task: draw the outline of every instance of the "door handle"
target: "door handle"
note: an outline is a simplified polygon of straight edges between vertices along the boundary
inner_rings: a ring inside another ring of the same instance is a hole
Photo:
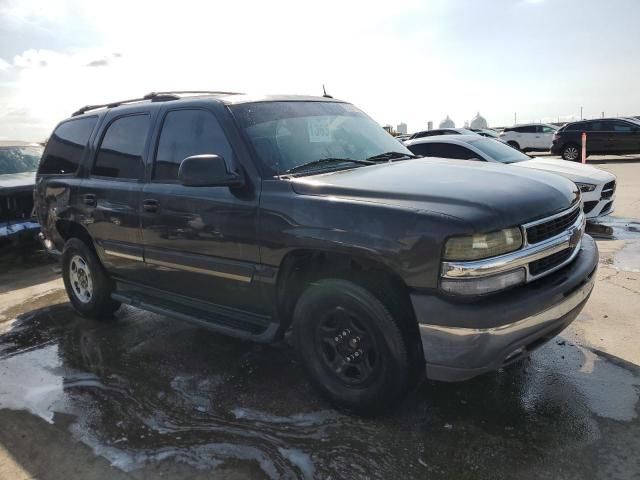
[[[143,207],[144,211],[152,213],[157,212],[159,206],[159,202],[157,200],[153,199],[145,199],[143,202]]]
[[[85,194],[83,197],[83,203],[89,206],[95,206],[96,204],[96,195],[94,194]]]

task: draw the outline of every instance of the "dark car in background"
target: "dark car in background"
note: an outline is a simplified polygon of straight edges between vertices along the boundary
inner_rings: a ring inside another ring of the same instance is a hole
[[[0,146],[0,247],[10,244],[15,244],[26,238],[34,238],[39,230],[39,225],[33,215],[33,195],[36,171],[43,151],[42,146],[25,142],[13,141],[1,141]]]
[[[563,159],[571,161],[580,161],[581,155],[581,137],[583,132],[587,134],[586,145],[586,155],[596,154],[601,155],[619,155],[640,153],[640,120],[635,120],[628,118],[606,118],[568,123],[557,131],[553,137],[551,149],[552,153],[561,155]]]
[[[592,292],[598,259],[596,242],[584,233],[585,223],[579,187],[560,176],[477,162],[467,166],[451,160],[418,159],[363,112],[347,102],[322,97],[260,96],[220,93],[196,96],[164,91],[140,99],[82,108],[55,128],[38,169],[36,211],[43,228],[43,244],[62,253],[62,274],[71,305],[85,317],[107,318],[123,303],[183,319],[247,340],[270,342],[290,338],[313,384],[336,405],[369,413],[378,412],[397,402],[425,373],[429,378],[452,381],[468,379],[526,357],[531,350],[554,337],[577,317]]]

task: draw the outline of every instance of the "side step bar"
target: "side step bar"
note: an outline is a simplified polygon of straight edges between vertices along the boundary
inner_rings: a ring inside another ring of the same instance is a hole
[[[154,296],[138,292],[115,292],[111,295],[113,299],[128,305],[155,313],[188,321],[225,335],[261,343],[267,343],[273,341],[278,330],[279,325],[264,318],[241,312],[232,311],[228,309],[211,305],[201,308],[195,305],[161,299]]]

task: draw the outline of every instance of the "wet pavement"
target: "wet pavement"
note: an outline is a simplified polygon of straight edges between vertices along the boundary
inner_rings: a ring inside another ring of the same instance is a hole
[[[576,478],[606,477],[608,472],[640,472],[640,422],[638,418],[639,368],[559,338],[535,353],[527,364],[460,384],[425,383],[392,415],[371,421],[335,412],[314,394],[288,347],[276,348],[234,340],[172,319],[129,308],[119,311],[116,323],[101,323],[79,318],[65,302],[22,314],[0,339],[0,408],[26,410],[49,423],[64,422],[75,440],[85,444],[116,467],[130,473],[163,462],[176,462],[188,469],[210,471],[226,463],[239,468],[253,478],[427,478],[512,478],[515,472],[521,478]]]
[[[0,445],[34,478],[69,478],[56,473],[56,459],[41,461],[48,452],[39,447],[44,441],[58,446],[58,458],[77,462],[66,471],[78,473],[82,461],[93,478],[304,478],[342,479],[377,478],[495,479],[506,478],[640,478],[639,366],[596,347],[586,347],[569,330],[536,352],[524,363],[459,384],[425,382],[392,414],[378,419],[362,419],[335,411],[313,391],[290,347],[260,345],[228,338],[187,323],[124,306],[113,322],[98,322],[77,317],[59,287],[12,307],[12,320],[0,323]],[[595,228],[604,243],[625,240],[606,265],[636,273],[640,237],[638,221],[613,217]],[[71,453],[78,444],[90,452],[83,457]],[[588,306],[576,323],[593,318]]]

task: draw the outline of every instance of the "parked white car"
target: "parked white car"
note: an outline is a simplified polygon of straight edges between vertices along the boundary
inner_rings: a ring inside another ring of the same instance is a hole
[[[616,177],[610,173],[592,166],[563,160],[547,158],[533,158],[499,141],[476,135],[452,135],[422,138],[405,142],[405,146],[415,154],[420,156],[482,161],[510,164],[510,168],[528,168],[556,173],[569,179],[576,183],[581,190],[585,215],[590,219],[610,214],[614,209],[613,205],[615,197]]]
[[[551,147],[553,136],[559,127],[549,124],[524,124],[511,127],[507,127],[499,134],[499,138],[513,147],[522,151],[549,151]]]

